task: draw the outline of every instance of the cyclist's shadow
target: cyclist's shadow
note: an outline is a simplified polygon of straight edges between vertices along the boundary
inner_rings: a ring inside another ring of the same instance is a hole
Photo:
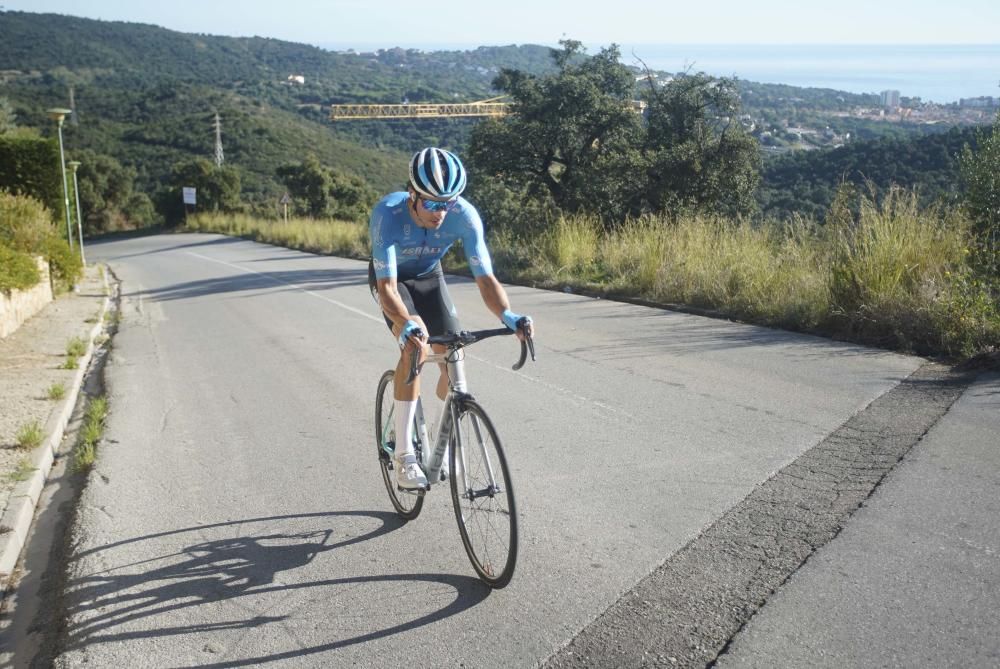
[[[179,551],[71,579],[68,609],[70,622],[64,645],[67,650],[97,643],[119,642],[130,639],[170,636],[225,629],[250,629],[284,621],[288,616],[257,615],[244,619],[137,630],[128,622],[245,596],[262,596],[299,589],[379,582],[425,581],[448,586],[457,591],[453,602],[412,621],[356,637],[311,648],[299,649],[232,665],[249,664],[267,659],[305,655],[383,637],[443,619],[481,603],[491,590],[472,577],[443,574],[400,574],[341,578],[307,582],[277,583],[278,574],[309,565],[319,554],[378,537],[401,527],[403,523],[395,514],[384,512],[333,512],[252,519],[205,525],[132,539],[86,551],[74,557],[74,562],[85,556],[131,544],[191,532],[213,531],[230,526],[291,521],[321,517],[365,516],[381,522],[380,526],[369,532],[331,544],[332,529],[290,533],[277,532],[204,541],[184,547]],[[121,573],[145,564],[173,559],[172,563],[143,572]]]

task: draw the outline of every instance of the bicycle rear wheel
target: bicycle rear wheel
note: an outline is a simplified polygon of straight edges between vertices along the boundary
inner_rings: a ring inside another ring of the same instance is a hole
[[[392,504],[399,516],[407,520],[415,519],[420,513],[424,499],[424,491],[403,491],[398,489],[393,455],[395,447],[395,434],[393,389],[394,371],[388,370],[382,376],[378,385],[375,412],[375,430],[379,461],[384,483]]]
[[[451,492],[457,521],[464,546],[472,564],[480,579],[493,588],[502,588],[510,582],[516,563],[518,547],[518,527],[515,500],[509,471],[499,438],[491,421],[480,405],[472,400],[464,400],[460,406],[451,444]]]

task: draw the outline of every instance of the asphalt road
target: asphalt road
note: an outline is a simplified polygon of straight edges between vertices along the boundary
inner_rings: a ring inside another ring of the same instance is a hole
[[[514,341],[493,339],[471,349],[467,369],[472,390],[491,414],[507,447],[521,512],[521,555],[512,584],[494,593],[479,584],[462,549],[446,489],[433,489],[420,519],[404,525],[392,514],[374,455],[372,420],[376,379],[396,358],[395,346],[367,289],[366,264],[211,235],[168,235],[94,244],[89,256],[109,263],[122,282],[124,317],[106,371],[112,412],[99,460],[82,499],[69,578],[68,621],[60,666],[310,666],[534,666],[552,657],[621,597],[755,490],[921,366],[923,360],[800,335],[573,295],[509,287],[514,309],[536,318],[539,361],[516,374],[509,369],[518,352]],[[472,282],[457,278],[449,283],[465,328],[495,327]]]

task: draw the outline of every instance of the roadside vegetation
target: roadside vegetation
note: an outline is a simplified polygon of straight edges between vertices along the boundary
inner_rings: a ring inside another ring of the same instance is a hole
[[[24,457],[19,460],[15,469],[6,474],[7,483],[19,483],[27,480],[36,469],[28,458]]]
[[[108,413],[108,404],[105,396],[98,396],[91,399],[88,404],[79,434],[79,439],[73,454],[73,468],[77,471],[89,469],[96,460],[97,445],[103,435],[106,420]]]
[[[193,232],[214,232],[241,237],[255,241],[316,253],[330,254],[356,258],[367,258],[370,254],[367,225],[358,222],[327,219],[294,218],[287,222],[256,218],[248,215],[218,214],[209,213],[190,216],[184,229]]]
[[[81,357],[86,353],[87,345],[83,339],[79,337],[74,337],[67,343],[66,350],[66,355],[69,357]]]
[[[49,262],[54,289],[58,292],[67,290],[82,276],[82,264],[78,254],[71,251],[66,240],[59,236],[57,225],[43,203],[37,199],[0,190],[0,291],[8,292],[14,289],[25,289],[34,286],[41,279],[34,257],[41,256]]]
[[[15,435],[15,443],[17,447],[26,450],[30,450],[35,448],[40,445],[44,436],[44,431],[41,425],[38,421],[33,421],[22,426]]]
[[[539,234],[527,235],[503,229],[489,239],[498,274],[506,281],[698,308],[738,320],[920,354],[959,358],[994,349],[1000,342],[1000,318],[995,295],[996,287],[975,268],[976,237],[967,217],[957,210],[921,207],[915,193],[895,188],[880,198],[845,187],[823,221],[759,222],[713,214],[693,214],[680,217],[644,216],[607,229],[595,217],[559,216]],[[302,250],[363,259],[369,256],[366,225],[351,222],[297,220],[288,224],[242,216],[202,215],[191,218],[187,229],[227,234]],[[452,252],[444,263],[450,271],[464,271],[463,255]]]

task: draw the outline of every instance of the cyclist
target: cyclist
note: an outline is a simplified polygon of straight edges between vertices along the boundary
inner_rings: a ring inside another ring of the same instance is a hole
[[[419,391],[419,377],[409,386],[404,384],[409,372],[407,353],[426,358],[426,337],[460,331],[456,309],[449,295],[440,261],[454,243],[461,239],[465,255],[485,305],[520,338],[532,334],[532,320],[511,311],[507,293],[494,275],[481,220],[476,208],[461,196],[467,181],[466,171],[458,157],[446,150],[430,147],[417,152],[410,161],[408,190],[389,194],[375,206],[370,218],[372,257],[369,267],[369,285],[401,350],[394,381],[397,484],[403,488],[412,489],[426,487],[427,481],[417,462],[413,447],[413,425]],[[447,366],[440,365],[441,373],[436,390],[437,397],[443,401],[448,391]],[[435,351],[443,353],[444,347],[434,346]]]

